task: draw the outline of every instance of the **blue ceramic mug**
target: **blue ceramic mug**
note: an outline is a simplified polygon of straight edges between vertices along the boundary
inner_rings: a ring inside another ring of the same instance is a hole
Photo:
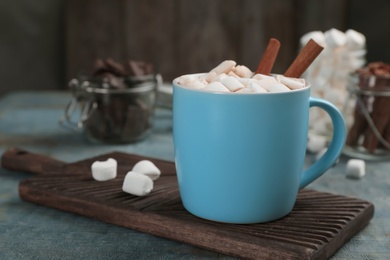
[[[215,221],[239,224],[268,222],[281,218],[289,213],[294,205],[299,191],[319,177],[335,163],[343,148],[346,136],[346,128],[342,115],[336,107],[327,101],[310,97],[310,86],[302,89],[278,93],[216,93],[192,89],[178,85],[176,78],[173,82],[173,132],[176,168],[180,193],[184,207],[191,213],[199,217]],[[303,171],[308,130],[309,108],[314,106],[319,107],[328,112],[334,126],[333,137],[326,153],[318,161]]]

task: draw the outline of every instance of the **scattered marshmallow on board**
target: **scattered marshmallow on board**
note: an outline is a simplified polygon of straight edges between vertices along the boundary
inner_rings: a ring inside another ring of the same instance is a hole
[[[105,181],[113,179],[115,179],[117,174],[117,162],[114,158],[110,158],[105,161],[96,161],[91,165],[92,176],[95,180],[100,181]]]
[[[144,196],[150,193],[153,189],[154,182],[153,181],[157,180],[160,176],[161,172],[156,165],[152,162],[148,160],[141,160],[134,165],[131,171],[129,171],[126,175],[123,183],[122,190],[127,193],[138,196]]]
[[[148,160],[142,160],[138,162],[133,166],[132,171],[135,172],[143,174],[147,176],[153,180],[153,181],[158,179],[160,177],[161,173],[160,169],[152,162]]]
[[[122,190],[127,193],[138,196],[144,196],[150,193],[153,189],[154,185],[154,181],[160,177],[161,172],[156,165],[152,162],[148,160],[141,160],[133,166],[132,170],[127,173],[123,181]],[[117,160],[110,158],[105,161],[95,161],[91,166],[92,176],[95,180],[100,181],[107,181],[116,178],[117,174]]]
[[[123,184],[122,189],[122,190],[127,193],[138,196],[144,196],[150,193],[153,189],[153,180],[149,177],[148,176],[141,173],[130,171],[126,174]]]

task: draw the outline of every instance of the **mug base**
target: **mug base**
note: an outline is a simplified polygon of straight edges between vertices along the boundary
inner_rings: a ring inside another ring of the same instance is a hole
[[[285,217],[290,214],[291,210],[284,214],[276,217],[267,217],[247,218],[229,218],[229,216],[224,216],[223,218],[215,217],[211,217],[203,214],[199,214],[194,212],[190,210],[184,205],[184,208],[191,214],[199,218],[204,219],[210,221],[228,224],[258,224],[271,222],[276,221]]]

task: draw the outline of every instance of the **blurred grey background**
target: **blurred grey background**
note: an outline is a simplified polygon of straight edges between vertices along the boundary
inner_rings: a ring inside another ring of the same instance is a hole
[[[325,31],[331,28],[336,28],[343,31],[350,28],[359,31],[367,37],[367,61],[382,61],[390,63],[390,23],[388,17],[390,13],[390,0],[373,0],[369,1],[357,0],[326,0],[322,1],[302,0],[147,0],[140,1],[132,0],[115,1],[93,0],[41,0],[37,1],[19,0],[11,1],[1,0],[0,5],[0,95],[12,90],[48,90],[67,89],[67,81],[81,73],[88,73],[95,59],[111,57],[119,61],[130,59],[144,60],[153,62],[166,81],[184,73],[207,71],[224,59],[233,59],[254,69],[270,37],[276,37],[281,41],[282,45],[274,70],[279,73],[286,69],[297,54],[300,36],[307,32],[315,30]]]

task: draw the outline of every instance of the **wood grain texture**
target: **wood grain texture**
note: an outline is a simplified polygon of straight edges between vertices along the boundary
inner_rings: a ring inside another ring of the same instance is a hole
[[[58,171],[62,167],[66,165],[65,163],[44,155],[28,152],[24,150],[17,148],[8,148],[3,154],[1,158],[1,167],[9,170],[20,171],[37,174],[47,174],[53,171]]]
[[[333,255],[341,246],[365,226],[373,216],[374,208],[371,203],[358,199],[310,190],[303,190],[299,193],[297,201],[292,212],[287,216],[279,220],[263,224],[241,225],[219,223],[198,218],[185,211],[180,199],[174,164],[167,161],[122,153],[116,152],[73,163],[59,168],[56,174],[41,175],[22,181],[19,186],[19,193],[22,199],[47,206],[81,215],[155,235],[175,240],[229,255],[252,259],[268,258],[275,259],[326,259]],[[162,175],[155,183],[155,187],[152,193],[144,197],[137,197],[122,192],[121,187],[125,174],[139,159],[150,159],[161,169]],[[118,162],[118,177],[112,181],[98,182],[93,180],[90,173],[90,165],[97,160],[104,160],[108,158],[115,158]]]
[[[66,58],[67,78],[70,79],[76,77],[80,74],[90,73],[95,60],[98,58],[112,58],[120,61],[126,58],[124,25],[124,1],[85,0],[85,1],[69,0],[66,3],[65,20],[66,26],[65,30],[66,40]]]
[[[300,0],[295,0],[295,4],[296,30],[297,37],[311,31],[325,31],[334,28],[344,31],[348,29],[348,20],[350,19],[351,11],[349,8],[352,4],[347,0],[334,0],[322,1]]]
[[[321,3],[313,3],[307,0],[215,0],[211,1],[203,0],[192,1],[184,0],[153,0],[141,1],[129,0],[112,2],[99,0],[77,1],[67,1],[66,22],[67,75],[69,79],[90,67],[97,57],[111,57],[119,60],[132,59],[152,61],[165,80],[170,81],[181,74],[207,72],[224,60],[233,59],[255,71],[270,37],[277,38],[282,44],[273,72],[282,74],[291,63],[299,50],[299,37],[310,30],[325,30],[335,27],[341,29],[345,28],[346,0]],[[324,13],[333,13],[326,17]]]
[[[178,65],[177,55],[175,53],[179,42],[175,40],[177,37],[177,26],[175,16],[176,8],[174,0],[148,0],[144,1],[130,0],[124,1],[123,12],[124,19],[123,23],[124,27],[124,50],[125,54],[122,59],[144,60],[153,63],[157,71],[168,78],[172,78],[177,75],[173,73]]]
[[[182,74],[200,72],[205,72],[210,70],[224,60],[229,59],[237,60],[238,56],[239,31],[240,11],[240,1],[234,0],[229,0],[225,1],[221,0],[210,1],[206,0],[192,1],[182,0],[178,2],[178,38],[174,39],[179,42],[178,49],[178,57],[179,61],[177,71],[178,75]]]
[[[254,71],[256,68],[267,46],[269,38],[274,36],[265,25],[265,20],[268,2],[268,0],[248,0],[246,1],[239,1],[242,5],[242,10],[240,26],[239,45],[239,53],[238,57],[241,62],[249,68]],[[276,60],[275,66],[276,68],[280,62]]]
[[[272,37],[278,39],[281,43],[281,47],[279,51],[278,58],[274,66],[274,72],[281,74],[284,72],[294,59],[298,51],[299,36],[296,33],[296,18],[297,14],[295,8],[295,0],[274,0],[272,1],[268,1],[265,9],[264,10],[264,20],[263,24],[264,31],[263,31],[266,41]]]

